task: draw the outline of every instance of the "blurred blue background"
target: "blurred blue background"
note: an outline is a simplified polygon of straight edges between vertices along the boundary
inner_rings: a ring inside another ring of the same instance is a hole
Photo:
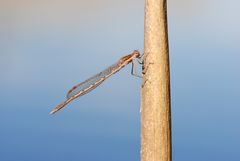
[[[141,80],[130,75],[130,65],[112,77],[95,90],[72,103],[55,115],[49,117],[48,113],[58,104],[65,99],[66,92],[75,84],[82,81],[114,63],[122,56],[131,52],[135,49],[143,50],[144,1],[134,0],[130,1],[124,0],[119,1],[101,0],[78,1],[72,0],[50,1],[34,1],[0,0],[0,7],[0,137],[0,161],[7,161],[78,161],[140,161],[140,92]],[[168,16],[170,51],[171,67],[171,84],[173,128],[173,161],[239,161],[240,129],[240,103],[239,99],[240,93],[240,70],[240,47],[239,43],[240,39],[239,1],[235,0],[190,0],[168,0]]]

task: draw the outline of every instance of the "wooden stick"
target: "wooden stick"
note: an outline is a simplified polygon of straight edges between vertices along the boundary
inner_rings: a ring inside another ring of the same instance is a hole
[[[144,73],[142,85],[141,113],[141,161],[172,161],[171,140],[171,121],[170,98],[170,79],[169,66],[168,43],[167,20],[167,4],[166,0],[145,0],[145,17],[144,50],[144,68],[143,73]]]

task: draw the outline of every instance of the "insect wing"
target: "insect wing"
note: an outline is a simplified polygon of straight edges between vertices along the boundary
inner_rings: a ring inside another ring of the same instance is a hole
[[[103,71],[90,78],[85,81],[78,84],[71,89],[69,91],[67,94],[67,99],[68,99],[77,94],[80,92],[82,92],[81,96],[89,92],[94,89],[99,85],[108,77],[115,72],[119,67],[119,63],[116,63],[114,64]]]

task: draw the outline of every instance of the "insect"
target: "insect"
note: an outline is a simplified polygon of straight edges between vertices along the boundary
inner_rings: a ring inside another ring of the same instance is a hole
[[[141,58],[142,57],[139,51],[135,50],[130,54],[125,56],[124,56],[117,61],[117,62],[101,72],[78,84],[74,86],[68,91],[67,95],[67,99],[63,102],[54,108],[50,113],[50,114],[54,114],[65,106],[70,102],[75,99],[89,92],[97,87],[104,81],[112,75],[114,74],[131,62],[132,62],[132,69],[131,74],[138,77],[142,77],[135,73],[134,62],[135,58],[142,65]]]

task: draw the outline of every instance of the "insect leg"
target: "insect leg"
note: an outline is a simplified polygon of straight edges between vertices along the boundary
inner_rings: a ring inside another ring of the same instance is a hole
[[[136,63],[134,59],[132,62],[132,66],[131,73],[132,75],[137,77],[142,78],[142,75],[139,75],[136,71]],[[140,64],[139,61],[138,63]]]

